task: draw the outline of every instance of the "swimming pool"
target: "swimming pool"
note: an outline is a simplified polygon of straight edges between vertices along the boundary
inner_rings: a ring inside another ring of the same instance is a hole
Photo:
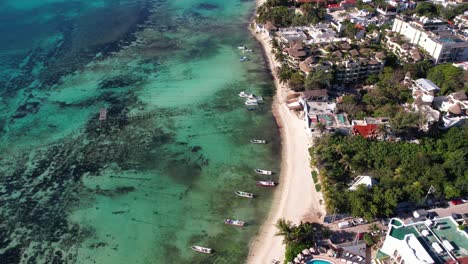
[[[332,264],[334,263],[324,260],[314,259],[310,261],[306,264]]]

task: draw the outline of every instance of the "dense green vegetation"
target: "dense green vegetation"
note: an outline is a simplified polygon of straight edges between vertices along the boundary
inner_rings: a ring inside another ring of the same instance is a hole
[[[269,0],[259,7],[257,13],[258,14],[257,21],[263,23],[270,22],[277,26],[283,27],[294,26],[299,26],[311,24],[315,24],[319,22],[324,20],[326,12],[325,8],[318,8],[309,3],[303,4],[299,7],[304,14],[296,14],[293,9],[290,9],[292,3],[286,0]]]
[[[293,261],[293,260],[302,250],[307,249],[314,246],[316,242],[324,238],[328,238],[330,235],[330,230],[320,224],[316,223],[302,222],[298,225],[294,225],[289,221],[283,219],[279,219],[276,225],[278,231],[275,235],[283,236],[283,243],[286,244],[285,262]]]
[[[366,83],[372,83],[376,87],[367,91],[362,91],[357,95],[347,95],[343,97],[343,101],[336,106],[340,109],[345,112],[352,118],[357,119],[361,119],[367,116],[380,117],[386,117],[390,118],[390,128],[392,132],[398,135],[404,135],[412,132],[416,132],[420,117],[418,114],[405,111],[402,105],[406,103],[410,103],[413,99],[410,90],[402,84],[404,77],[404,72],[401,70],[395,70],[389,67],[385,67],[383,72],[379,75],[371,75],[366,81]]]
[[[427,74],[427,78],[433,82],[441,88],[441,94],[447,94],[458,91],[462,89],[464,85],[464,74],[462,69],[454,66],[448,63],[449,64],[441,64],[434,67],[428,70]]]
[[[388,216],[392,214],[398,202],[405,201],[411,201],[423,204],[426,193],[431,185],[435,187],[436,191],[433,195],[437,198],[444,197],[448,199],[468,195],[468,125],[461,128],[453,128],[436,138],[424,138],[420,140],[420,144],[401,142],[371,141],[358,136],[327,135],[321,138],[316,146],[311,149],[312,162],[319,168],[323,191],[326,198],[326,205],[329,211],[349,212],[356,216],[368,218]],[[356,175],[372,175],[379,183],[370,190],[364,187],[359,188],[355,191],[347,190]]]
[[[330,87],[334,77],[333,75],[333,71],[331,70],[325,70],[322,69],[309,73],[305,79],[304,86],[304,88],[307,90],[322,89],[326,89]]]

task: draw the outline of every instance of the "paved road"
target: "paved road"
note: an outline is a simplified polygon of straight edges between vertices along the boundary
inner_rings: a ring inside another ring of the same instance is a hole
[[[450,216],[454,213],[464,215],[462,214],[468,213],[468,203],[458,205],[454,205],[450,204],[449,208],[440,208],[428,210],[430,212],[436,212],[438,215],[438,217],[445,217]],[[337,224],[342,221],[336,221],[333,223],[328,225],[332,230],[337,231],[343,231],[351,233],[369,232],[369,227],[372,223],[361,225],[351,227],[343,229],[338,228]],[[398,217],[403,219],[405,223],[409,223],[413,219],[412,212],[411,213],[403,214]],[[387,226],[382,225],[379,220],[378,222],[373,222],[378,225],[381,230],[387,230]],[[351,220],[346,220],[349,221]]]

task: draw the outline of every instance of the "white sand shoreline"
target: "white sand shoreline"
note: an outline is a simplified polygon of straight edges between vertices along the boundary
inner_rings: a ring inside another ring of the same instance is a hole
[[[274,56],[271,51],[271,46],[265,38],[256,33],[251,28],[251,33],[261,44],[268,61],[269,67],[275,80],[276,92],[273,103],[273,112],[280,128],[282,147],[282,152],[281,171],[278,189],[275,193],[274,198],[273,205],[266,221],[262,226],[257,236],[251,243],[247,263],[258,264],[272,263],[272,260],[284,261],[285,245],[282,244],[282,237],[275,235],[277,231],[275,225],[278,219],[283,218],[297,224],[301,221],[320,221],[320,215],[323,215],[323,209],[319,202],[319,195],[315,190],[313,180],[312,181],[308,149],[308,139],[305,132],[305,126],[304,121],[297,118],[294,114],[290,112],[285,103],[286,97],[288,92],[286,87],[280,84],[273,71],[275,63]],[[267,0],[256,0],[257,8]]]

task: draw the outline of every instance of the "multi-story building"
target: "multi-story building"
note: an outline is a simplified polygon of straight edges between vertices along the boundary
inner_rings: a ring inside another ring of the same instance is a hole
[[[459,223],[452,217],[443,217],[436,219],[417,220],[410,224],[406,224],[401,220],[397,218],[391,219],[384,243],[376,256],[375,260],[377,264],[390,263],[404,264],[465,263],[468,261],[468,255],[466,250],[468,247],[468,236],[464,230],[458,230]]]
[[[385,44],[387,49],[391,51],[402,61],[411,63],[412,62],[417,62],[422,60],[423,56],[419,50],[417,46],[406,42],[402,37],[398,36],[394,36],[395,32],[385,36]]]
[[[347,59],[335,63],[335,78],[336,82],[341,83],[354,83],[366,79],[370,75],[377,75],[382,72],[384,65],[385,54],[379,51],[374,57],[369,59],[360,57]]]
[[[433,58],[435,63],[441,63],[457,61],[463,61],[468,60],[468,41],[466,37],[448,26],[448,24],[440,20],[431,20],[427,18],[413,19],[406,17],[396,17],[391,31],[396,32],[404,36],[408,42],[419,46],[427,52]]]
[[[454,22],[456,27],[463,30],[464,29],[468,29],[468,12],[466,11],[465,10],[464,14],[459,15],[454,18]]]

